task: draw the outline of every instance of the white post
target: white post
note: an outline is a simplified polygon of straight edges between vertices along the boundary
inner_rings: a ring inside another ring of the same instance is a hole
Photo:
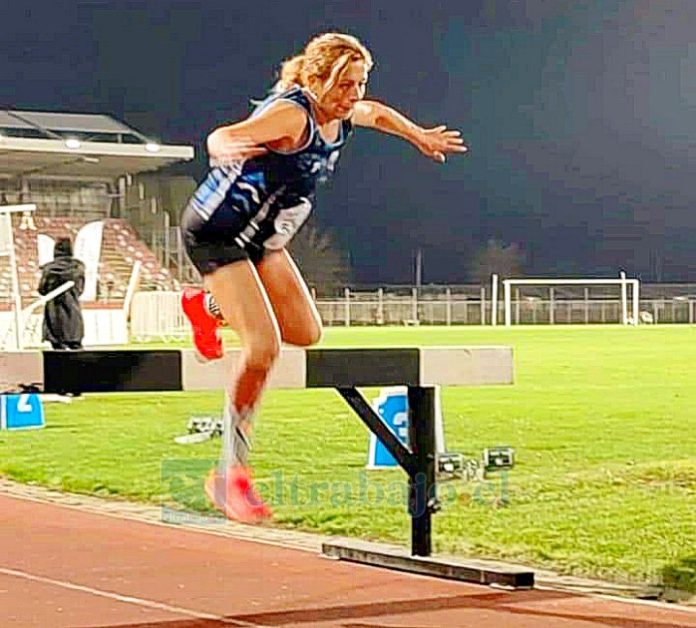
[[[0,255],[7,255],[9,259],[12,290],[12,294],[14,303],[15,349],[20,351],[23,347],[22,342],[23,331],[22,322],[22,308],[20,287],[13,233],[12,226],[11,213],[24,212],[28,213],[36,210],[36,204],[21,204],[19,205],[12,205],[0,206]]]
[[[634,325],[638,326],[639,320],[639,305],[640,307],[639,296],[640,291],[639,284],[639,280],[637,279],[632,280],[633,288],[632,292],[633,296],[633,315]]]
[[[521,305],[520,292],[519,288],[515,288],[515,323],[518,324],[520,323],[520,315]]]
[[[417,324],[418,318],[418,288],[412,288],[412,318],[413,324]]]
[[[4,216],[6,220],[9,233],[9,258],[11,274],[12,293],[14,300],[15,349],[19,351],[23,349],[22,342],[22,321],[21,312],[22,306],[18,271],[12,229],[11,217],[9,213]]]
[[[623,271],[620,272],[621,286],[621,305],[622,319],[621,323],[624,325],[628,325],[628,317],[627,294],[627,290],[626,273]]]
[[[344,320],[345,326],[350,326],[350,288],[345,288],[344,293],[345,297],[344,308]]]
[[[142,264],[140,260],[137,260],[134,264],[132,269],[123,304],[124,317],[126,321],[128,320],[130,311],[131,304],[133,299],[139,278]]]
[[[549,287],[549,322],[551,325],[555,324],[555,292],[553,287]]]
[[[446,290],[446,323],[449,327],[452,322],[452,308],[451,289],[448,287]]]
[[[184,273],[184,250],[183,239],[181,230],[177,228],[175,231],[177,262],[178,276],[177,278],[181,283],[183,281]]]
[[[510,285],[509,280],[503,280],[504,294],[505,326],[511,326],[511,310],[510,289]]]
[[[491,311],[491,326],[497,326],[498,295],[498,275],[494,273],[492,276],[492,288]]]
[[[171,242],[170,244],[170,216],[169,211],[165,210],[163,213],[164,233],[164,259],[163,266],[168,269],[170,268]]]
[[[383,296],[384,292],[383,288],[378,288],[378,311],[377,318],[378,318],[377,322],[380,326],[384,324],[384,309]]]
[[[118,180],[118,195],[117,199],[118,211],[118,218],[125,218],[126,201],[126,197],[127,187],[131,184],[130,175],[126,175],[126,177],[120,177]]]

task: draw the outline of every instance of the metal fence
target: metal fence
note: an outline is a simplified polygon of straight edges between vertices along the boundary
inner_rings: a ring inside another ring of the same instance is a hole
[[[130,312],[130,337],[136,340],[144,340],[157,339],[167,341],[190,335],[190,328],[181,308],[181,294],[177,292],[153,291],[144,291],[135,293]]]
[[[371,300],[345,298],[341,300],[317,300],[317,308],[326,326],[386,325],[472,325],[493,324],[491,302],[485,299],[455,298],[437,300],[395,299]],[[617,324],[621,322],[622,310],[620,299],[564,300],[534,299],[512,300],[512,324]],[[676,298],[641,300],[639,310],[639,323],[676,323],[693,324],[696,319],[696,300]],[[504,318],[504,304],[498,303],[496,320],[501,325]]]
[[[376,293],[354,292],[346,290],[343,299],[317,299],[316,305],[325,326],[430,325],[488,325],[492,323],[491,301],[482,292],[479,298],[455,295],[448,291],[441,295],[431,295],[422,299],[414,289],[410,295],[388,296],[381,290]],[[621,320],[621,299],[553,300],[529,297],[512,300],[512,323],[544,325],[573,324],[618,324]],[[169,340],[189,335],[190,331],[180,307],[180,294],[176,292],[138,292],[134,297],[131,313],[130,333],[133,338],[142,340],[153,339]],[[640,323],[662,324],[669,323],[694,324],[696,317],[696,300],[678,297],[640,300]],[[498,324],[502,324],[504,306],[500,302],[497,313]]]

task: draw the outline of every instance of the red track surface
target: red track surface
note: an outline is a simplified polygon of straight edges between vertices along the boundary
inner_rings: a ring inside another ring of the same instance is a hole
[[[166,628],[230,626],[340,626],[358,628],[385,626],[408,628],[431,626],[464,627],[598,627],[640,628],[696,625],[696,613],[653,605],[629,603],[541,590],[512,592],[438,580],[324,559],[307,552],[213,535],[181,528],[160,526],[85,512],[73,508],[0,496],[0,626],[39,626],[43,628],[109,626],[148,626]]]

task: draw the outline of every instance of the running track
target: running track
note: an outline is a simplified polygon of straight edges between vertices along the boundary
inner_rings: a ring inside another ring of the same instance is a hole
[[[208,532],[160,525],[0,494],[0,626],[39,626],[43,628],[111,626],[129,626],[167,628],[233,626],[339,626],[354,628],[388,626],[401,628],[432,627],[513,627],[595,628],[599,626],[643,628],[696,625],[696,613],[655,604],[633,603],[547,590],[509,592],[479,586],[444,581],[328,560],[306,551],[212,534]]]

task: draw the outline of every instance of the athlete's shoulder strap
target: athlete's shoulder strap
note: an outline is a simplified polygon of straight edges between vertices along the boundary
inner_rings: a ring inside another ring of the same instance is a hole
[[[259,114],[275,103],[281,101],[289,101],[302,107],[311,118],[311,108],[307,96],[298,85],[287,90],[275,92],[272,93],[263,100],[254,102],[256,106],[252,114],[252,117]]]

